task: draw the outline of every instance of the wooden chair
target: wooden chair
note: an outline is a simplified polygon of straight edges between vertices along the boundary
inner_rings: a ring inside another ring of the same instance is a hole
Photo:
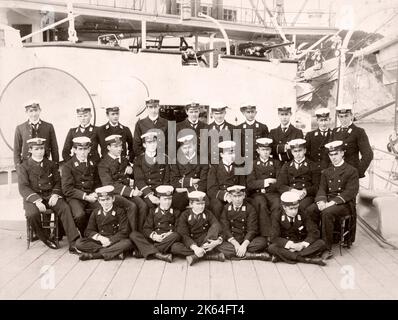
[[[345,247],[350,248],[352,244],[353,235],[351,234],[355,231],[353,227],[354,218],[351,214],[346,216],[340,217],[337,221],[334,233],[335,239],[337,239],[339,245],[340,255],[342,255],[342,247]]]
[[[41,218],[42,228],[49,231],[50,235],[50,237],[54,239],[55,243],[59,246],[59,226],[58,215],[54,213],[52,209],[47,209],[45,212],[41,213]],[[30,224],[28,219],[26,219],[27,237],[27,249],[31,248],[30,247],[30,243],[35,240],[33,240],[33,230]]]

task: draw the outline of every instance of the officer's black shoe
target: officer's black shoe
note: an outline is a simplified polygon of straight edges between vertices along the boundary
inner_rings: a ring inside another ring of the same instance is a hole
[[[141,253],[140,251],[133,250],[131,254],[133,258],[134,257],[140,259],[145,257],[141,254]]]
[[[272,255],[271,260],[271,262],[276,263],[281,261],[281,260],[278,256],[274,255]]]
[[[79,260],[85,261],[88,260],[97,259],[101,259],[104,257],[101,254],[97,253],[83,253],[79,255]]]
[[[327,249],[327,250],[324,251],[321,256],[322,259],[325,260],[331,259],[333,256],[333,255],[332,251]]]
[[[71,245],[69,248],[69,252],[70,254],[74,254],[78,255],[82,253],[81,251],[77,249],[74,245]]]
[[[267,261],[271,261],[271,257],[267,252],[257,253],[252,253],[246,252],[245,256],[247,260],[248,259],[256,260]]]
[[[212,253],[204,255],[204,260],[210,260],[223,262],[225,261],[225,257],[223,253],[221,252],[219,253]]]
[[[317,257],[315,258],[311,258],[305,257],[303,262],[311,264],[316,264],[322,266],[326,266],[326,262],[321,258]]]
[[[163,254],[158,252],[154,254],[155,258],[166,262],[171,263],[172,261],[172,254]]]
[[[57,244],[53,241],[49,239],[45,239],[47,240],[43,240],[43,243],[47,246],[52,249],[56,249],[54,250],[58,249],[58,248]]]
[[[191,266],[196,263],[201,259],[195,255],[189,255],[191,256],[187,256],[186,259],[188,263],[189,266]]]

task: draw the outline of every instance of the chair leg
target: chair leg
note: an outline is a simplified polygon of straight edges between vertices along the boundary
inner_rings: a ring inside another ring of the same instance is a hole
[[[26,219],[26,232],[27,236],[26,234],[27,244],[27,249],[31,248],[30,247],[31,237],[31,227],[28,219]]]
[[[59,246],[59,227],[58,222],[59,224],[59,219],[58,214],[54,212],[54,219],[55,235],[55,241],[58,248]]]

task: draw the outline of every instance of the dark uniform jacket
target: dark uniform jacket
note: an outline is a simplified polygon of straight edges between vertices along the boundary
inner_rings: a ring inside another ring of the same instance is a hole
[[[165,152],[167,152],[167,148],[168,126],[168,120],[165,119],[159,116],[155,123],[147,117],[143,119],[138,120],[135,127],[133,139],[133,152],[136,157],[145,152],[142,142],[141,135],[152,129],[157,129],[164,133],[165,140]],[[161,137],[158,137],[158,145],[163,143]]]
[[[186,209],[180,216],[178,221],[177,232],[182,236],[182,240],[185,246],[189,248],[193,244],[200,246],[204,243],[209,239],[214,240],[218,238],[221,231],[221,227],[219,223],[211,211],[205,209],[203,213],[196,215],[192,212],[192,209]]]
[[[232,140],[233,138],[233,130],[237,127],[225,121],[220,125],[218,125],[214,122],[210,123],[208,126],[209,133],[208,144],[208,152],[210,156],[210,163],[212,163],[212,159],[219,159],[219,150],[217,146],[219,142],[221,142],[225,140]],[[216,138],[213,142],[212,135],[212,131],[216,130],[217,131],[219,135],[218,140]],[[213,147],[214,148],[214,152],[212,152]]]
[[[252,144],[251,148],[253,151],[253,156],[256,152],[256,139],[268,137],[269,133],[268,127],[264,124],[257,121],[256,121],[251,125],[249,125],[246,121],[241,124],[237,126],[237,129],[241,129],[241,136],[242,152],[241,152],[243,156],[249,154],[249,148],[250,144]],[[252,141],[248,140],[245,139],[245,131],[247,130],[249,129],[253,130],[253,137]]]
[[[45,158],[39,163],[30,158],[21,163],[18,180],[19,191],[25,201],[32,203],[40,199],[49,199],[54,194],[61,196],[62,195],[61,188],[61,180],[57,165],[53,162]]]
[[[323,136],[320,130],[318,129],[307,133],[305,138],[306,140],[306,156],[312,161],[316,164],[317,172],[327,168],[331,164],[328,154],[328,150],[324,146],[328,143],[332,141],[332,130],[328,129],[325,136]]]
[[[89,159],[88,158],[87,163],[80,163],[74,155],[70,160],[66,162],[62,168],[62,174],[61,178],[62,184],[62,190],[65,196],[69,198],[75,198],[83,201],[83,195],[92,193],[99,185],[99,180],[96,166],[94,162]]]
[[[94,210],[90,216],[90,217],[85,234],[86,237],[91,237],[98,233],[103,236],[108,237],[111,243],[112,244],[117,242],[123,239],[128,238],[129,232],[129,227],[127,217],[123,208],[118,207],[114,206],[105,216],[102,208]]]
[[[179,136],[179,132],[184,129],[191,129],[193,133],[188,133],[191,134],[195,133],[196,135],[197,149],[197,153],[200,154],[201,138],[201,134],[200,130],[204,129],[208,129],[208,125],[201,121],[197,121],[199,122],[195,126],[190,123],[188,119],[186,119],[182,121],[178,123],[177,122],[176,129],[177,135],[176,137],[178,140]]]
[[[315,164],[311,161],[305,158],[298,169],[296,169],[294,160],[288,162],[283,165],[279,173],[277,180],[277,187],[280,194],[284,192],[289,191],[293,188],[299,190],[306,189],[308,196],[315,196],[318,186],[319,182],[318,177],[315,170]]]
[[[147,163],[145,153],[143,153],[137,157],[134,163],[134,176],[135,184],[140,191],[142,191],[144,197],[150,193],[155,192],[156,187],[160,185],[169,184],[169,179],[170,173],[169,166],[167,163],[167,155],[162,155],[165,157],[166,163],[164,164],[159,164],[156,159],[156,157],[152,158],[152,163]]]
[[[320,234],[319,230],[314,222],[310,218],[306,218],[298,212],[298,213],[294,219],[293,226],[282,208],[280,215],[275,216],[272,221],[271,242],[276,244],[280,247],[284,247],[288,241],[299,242],[303,241],[307,242],[311,244],[320,238]]]
[[[176,231],[179,215],[179,211],[172,208],[167,209],[169,210],[163,211],[159,206],[156,208],[151,208],[146,218],[143,228],[143,233],[148,239],[153,232],[160,234],[166,233],[170,231],[174,232]]]
[[[281,126],[276,127],[278,128],[271,129],[269,137],[273,139],[273,145],[272,150],[273,158],[282,161],[280,162],[285,162],[293,159],[290,149],[286,152],[284,152],[285,144],[289,141],[295,139],[303,138],[303,133],[300,129],[296,128],[290,123],[286,132],[282,132]]]
[[[257,214],[253,206],[249,204],[245,199],[242,205],[237,211],[234,207],[232,203],[225,205],[221,215],[220,221],[222,226],[224,238],[225,242],[232,237],[241,244],[245,240],[252,241],[258,233],[258,223]]]
[[[199,159],[196,157],[194,157],[191,162],[185,164],[178,161],[176,164],[170,164],[170,184],[175,188],[187,188],[189,192],[196,190],[204,192],[208,191],[207,190],[207,178],[209,167],[205,164],[199,164]],[[191,183],[191,179],[200,179],[200,181],[195,185]]]
[[[373,152],[369,143],[368,137],[364,129],[351,124],[345,132],[341,127],[333,129],[333,140],[341,140],[344,142],[345,150],[344,160],[348,163],[357,168],[359,174],[359,178],[365,177],[365,173],[373,158]],[[361,159],[359,159],[359,152],[361,155]]]
[[[276,187],[276,183],[269,185],[266,189],[264,186],[264,180],[270,178],[276,179],[281,167],[280,161],[269,158],[267,162],[264,163],[259,157],[254,163],[252,172],[247,176],[247,188],[249,193],[273,193],[278,192]]]
[[[91,124],[82,131],[82,129],[80,126],[70,129],[65,140],[64,146],[62,151],[62,155],[64,162],[68,161],[72,157],[71,152],[73,145],[73,139],[77,137],[82,137],[82,136],[90,138],[91,142],[91,147],[90,152],[88,157],[94,162],[98,163],[100,159],[98,152],[98,128]]]
[[[234,170],[237,166],[233,163],[231,166],[231,171],[229,172],[227,171],[226,166],[222,163],[215,165],[211,165],[209,169],[207,181],[207,195],[212,199],[218,199],[224,202],[224,197],[227,192],[227,188],[234,185],[241,185],[246,186],[245,176],[241,175],[236,175]]]
[[[322,171],[320,184],[319,189],[316,195],[315,202],[322,201],[328,202],[333,201],[337,203],[335,204],[348,203],[355,200],[357,194],[359,189],[359,178],[357,170],[352,166],[345,162],[339,167],[332,166]]]
[[[121,139],[123,144],[122,157],[126,157],[128,152],[128,158],[132,163],[134,159],[133,144],[133,137],[131,131],[128,127],[123,125],[119,123],[118,125],[112,126],[109,122],[98,128],[98,138],[102,157],[108,153],[107,145],[105,139],[107,137],[111,135],[121,135]]]
[[[59,154],[55,131],[53,125],[47,122],[40,120],[37,130],[33,129],[28,120],[16,127],[14,139],[14,162],[15,166],[19,165],[22,161],[27,159],[29,156],[29,147],[26,140],[37,137],[46,139],[45,144],[45,157],[49,158],[51,154],[51,160],[58,164],[59,160]]]
[[[110,185],[114,186],[114,193],[126,197],[130,197],[130,195],[134,189],[130,187],[130,177],[132,180],[132,175],[125,174],[126,167],[130,165],[129,160],[121,156],[120,163],[118,159],[114,159],[107,153],[102,159],[98,165],[98,174],[102,185]]]

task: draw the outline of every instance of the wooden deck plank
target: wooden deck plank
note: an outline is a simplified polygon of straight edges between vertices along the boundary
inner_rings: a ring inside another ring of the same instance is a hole
[[[67,274],[55,288],[46,298],[58,300],[59,299],[73,299],[79,291],[85,284],[85,283],[92,273],[93,273],[100,263],[100,260],[90,260],[88,261],[79,261]],[[77,259],[76,255],[74,258]]]
[[[8,264],[13,260],[20,256],[21,255],[27,250],[26,243],[27,242],[22,239],[16,239],[13,237],[5,237],[1,239],[0,240],[0,252],[2,253],[0,256],[0,269],[4,266]],[[32,243],[31,248],[32,248],[40,243],[36,242]]]
[[[234,275],[237,291],[238,299],[248,299],[253,300],[260,299],[264,299],[264,297],[261,286],[259,284],[259,280],[256,271],[254,267],[253,261],[249,260],[244,260],[240,261],[232,261],[232,267]]]
[[[62,281],[67,275],[79,262],[78,257],[67,252],[51,266],[55,267],[54,268],[55,274],[54,288],[43,288],[41,284],[41,279],[37,279],[18,299],[36,299],[41,300],[46,298]]]
[[[210,299],[210,265],[209,261],[200,261],[192,266],[187,267],[186,282],[184,293],[184,299],[202,300],[206,299]]]
[[[81,300],[89,300],[100,299],[108,286],[112,280],[119,268],[122,262],[121,260],[107,261],[102,260],[100,264],[90,276],[87,280],[84,285],[75,296],[74,299]]]
[[[140,300],[155,299],[158,291],[159,287],[164,271],[166,262],[158,260],[146,260],[143,265],[129,297],[129,299]]]
[[[156,298],[156,299],[171,300],[179,300],[183,298],[186,278],[187,268],[188,267],[186,261],[183,259],[174,259],[173,263],[166,263],[163,275]]]
[[[213,261],[210,262],[210,299],[220,300],[222,299],[229,300],[233,300],[237,299],[237,293],[232,265],[231,261],[226,260],[225,262],[221,262]]]
[[[60,249],[58,250],[50,250],[45,254],[41,255],[28,266],[14,278],[4,286],[0,289],[0,299],[16,299],[34,283],[39,278],[44,275],[50,275],[55,273],[54,269],[52,269],[45,274],[47,268],[52,266],[63,254],[65,254],[66,249]]]
[[[287,288],[292,299],[301,299],[299,300],[308,299],[315,299],[316,297],[314,293],[309,285],[307,281],[298,267],[297,264],[289,264],[278,262],[276,265],[279,272],[283,280],[285,285]]]
[[[130,295],[134,286],[136,280],[144,264],[145,260],[144,259],[140,259],[126,258],[122,263],[120,267],[117,271],[114,277],[102,295],[101,299],[108,299],[112,300],[117,299],[127,299]]]
[[[265,263],[261,261],[253,261],[262,291],[265,299],[269,300],[272,299],[290,299],[289,291],[288,291],[282,278],[276,266],[276,264],[267,262]]]

